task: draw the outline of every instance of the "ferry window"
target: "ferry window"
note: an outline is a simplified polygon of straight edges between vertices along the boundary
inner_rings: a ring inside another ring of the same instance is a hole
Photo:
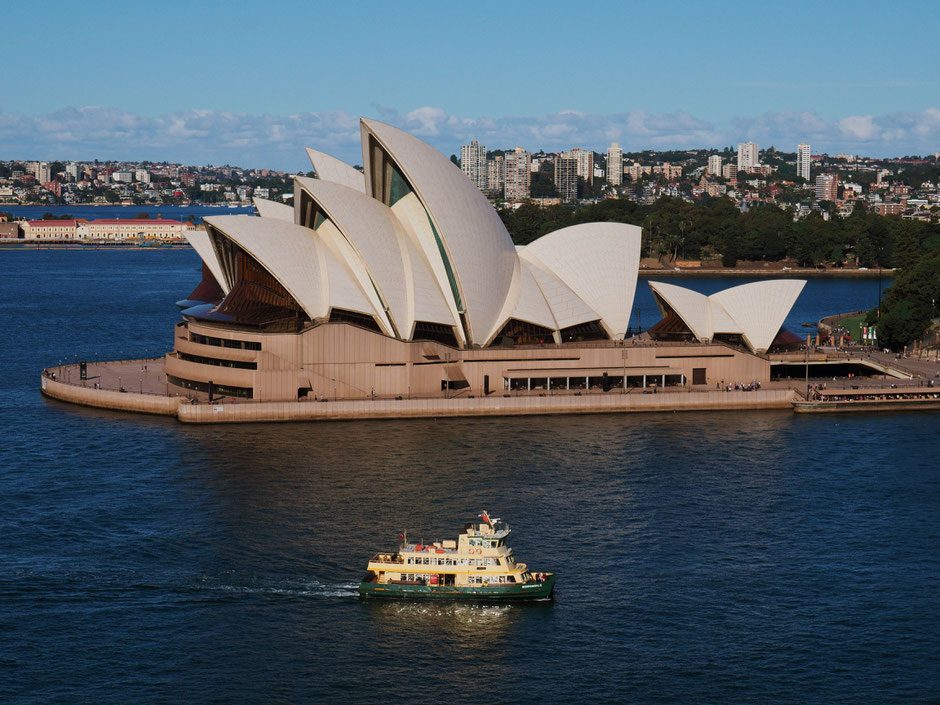
[[[466,558],[462,558],[461,561],[461,565],[466,566],[467,564],[467,560]]]
[[[428,557],[424,557],[423,562],[424,565],[428,565],[430,564],[430,560]]]
[[[514,576],[510,575],[508,576],[507,577],[507,582],[515,583],[516,581]]]

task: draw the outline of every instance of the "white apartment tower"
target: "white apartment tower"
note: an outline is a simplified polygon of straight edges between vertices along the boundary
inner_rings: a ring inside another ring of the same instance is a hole
[[[576,174],[578,178],[582,178],[588,183],[593,183],[594,154],[592,150],[583,150],[579,148],[575,148],[569,152],[566,152],[562,155],[567,158],[574,158],[577,162],[577,167]]]
[[[504,160],[502,156],[496,156],[487,162],[487,188],[491,191],[498,192],[502,192],[504,187]]]
[[[807,181],[810,181],[811,155],[811,148],[809,143],[801,143],[798,145],[796,167],[797,165],[797,175]]]
[[[738,170],[746,170],[755,167],[759,164],[758,144],[754,142],[738,143],[737,166]]]
[[[617,142],[613,142],[607,150],[607,180],[609,184],[618,186],[622,184],[623,178],[623,153]]]
[[[487,189],[486,147],[478,144],[477,140],[473,140],[470,145],[461,146],[461,168],[464,173],[480,190]]]
[[[504,158],[504,197],[509,201],[524,200],[529,198],[531,181],[530,167],[531,157],[522,147],[516,147],[514,151],[506,154]]]
[[[708,175],[713,176],[721,177],[722,173],[722,164],[723,158],[719,155],[712,155],[708,157],[707,170]]]
[[[52,180],[51,175],[51,171],[49,162],[42,162],[38,164],[37,173],[37,180],[41,183],[46,183]]]

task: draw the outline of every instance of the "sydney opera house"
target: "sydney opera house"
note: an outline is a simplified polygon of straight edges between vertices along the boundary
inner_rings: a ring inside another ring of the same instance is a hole
[[[789,408],[793,394],[786,384],[744,395],[719,393],[724,382],[748,382],[749,391],[770,381],[775,351],[799,346],[798,338],[781,327],[806,282],[795,280],[760,281],[705,295],[672,284],[648,282],[663,319],[641,335],[627,336],[640,264],[641,228],[621,223],[587,223],[554,231],[523,247],[515,247],[496,210],[455,164],[422,141],[394,127],[364,118],[361,122],[363,171],[320,152],[308,150],[315,178],[296,177],[292,206],[257,199],[257,215],[207,217],[206,228],[185,234],[202,261],[202,279],[181,305],[172,351],[160,359],[87,363],[43,369],[41,383],[44,395],[83,405],[174,416],[186,423],[520,414]]]
[[[523,247],[515,247],[499,216],[479,191],[448,158],[418,139],[388,124],[361,120],[363,172],[321,152],[307,150],[317,178],[296,177],[293,206],[257,200],[258,217],[242,215],[206,218],[206,229],[186,234],[203,262],[203,280],[185,301],[165,370],[170,393],[205,399],[207,395],[267,401],[484,396],[522,391],[573,392],[633,387],[712,385],[720,379],[769,379],[769,365],[762,354],[772,346],[803,282],[785,281],[745,285],[708,297],[669,284],[652,284],[664,321],[649,334],[661,342],[642,346],[625,340],[637,282],[642,229],[612,222],[585,224],[554,231]]]

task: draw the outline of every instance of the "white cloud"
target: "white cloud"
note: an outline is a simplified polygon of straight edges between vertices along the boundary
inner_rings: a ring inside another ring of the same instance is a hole
[[[655,113],[640,109],[615,114],[595,115],[572,109],[539,116],[470,117],[454,115],[437,106],[422,106],[405,113],[375,104],[373,115],[413,133],[447,154],[455,153],[473,138],[493,149],[521,146],[531,150],[555,151],[577,147],[604,150],[612,140],[628,150],[727,146],[747,139],[790,150],[800,141],[811,141],[814,151],[848,151],[875,156],[934,153],[940,143],[940,108],[878,116],[850,115],[828,120],[813,111],[778,111],[716,123],[685,112]],[[254,114],[200,109],[151,117],[105,106],[68,107],[45,115],[33,116],[0,112],[0,152],[8,159],[142,159],[268,167],[294,170],[307,168],[303,147],[311,146],[353,163],[361,162],[358,116],[341,111],[308,112],[288,115]]]

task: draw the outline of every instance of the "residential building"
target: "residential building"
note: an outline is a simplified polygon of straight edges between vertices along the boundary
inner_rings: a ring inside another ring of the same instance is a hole
[[[796,166],[797,170],[797,175],[808,182],[810,181],[811,163],[811,148],[809,143],[801,143],[798,145]]]
[[[470,145],[465,145],[461,146],[461,168],[464,174],[482,191],[487,188],[486,147],[473,140]]]
[[[817,175],[815,182],[815,191],[817,201],[825,201],[836,202],[838,199],[838,191],[839,179],[837,174],[827,173]]]
[[[69,162],[66,166],[66,172],[71,181],[79,181],[79,167],[77,163],[73,162]]]
[[[737,170],[746,170],[757,166],[759,162],[759,153],[758,144],[754,142],[738,143],[737,164]]]
[[[488,190],[501,193],[504,187],[504,168],[505,164],[503,156],[496,156],[487,162],[487,186]]]
[[[36,175],[37,179],[40,183],[45,183],[52,180],[51,170],[48,162],[40,162],[38,166]]]
[[[593,174],[594,154],[592,150],[583,150],[579,148],[575,148],[563,154],[566,158],[574,158],[577,162],[577,177],[583,179],[589,183],[593,183]]]
[[[570,156],[570,151],[556,157],[554,165],[554,183],[560,197],[563,201],[573,201],[577,200],[578,190],[578,176],[577,172],[578,164],[578,158],[575,156]]]
[[[145,184],[151,183],[151,176],[149,172],[145,169],[138,169],[135,173],[135,177],[137,182]]]
[[[607,150],[607,180],[609,184],[617,186],[622,184],[623,178],[623,153],[617,142],[613,142]]]
[[[504,197],[508,200],[523,200],[529,198],[531,182],[530,163],[530,155],[522,147],[516,147],[514,151],[506,154],[504,160]]]
[[[709,176],[722,176],[722,164],[723,158],[719,155],[712,155],[708,157],[707,168],[707,172]]]

